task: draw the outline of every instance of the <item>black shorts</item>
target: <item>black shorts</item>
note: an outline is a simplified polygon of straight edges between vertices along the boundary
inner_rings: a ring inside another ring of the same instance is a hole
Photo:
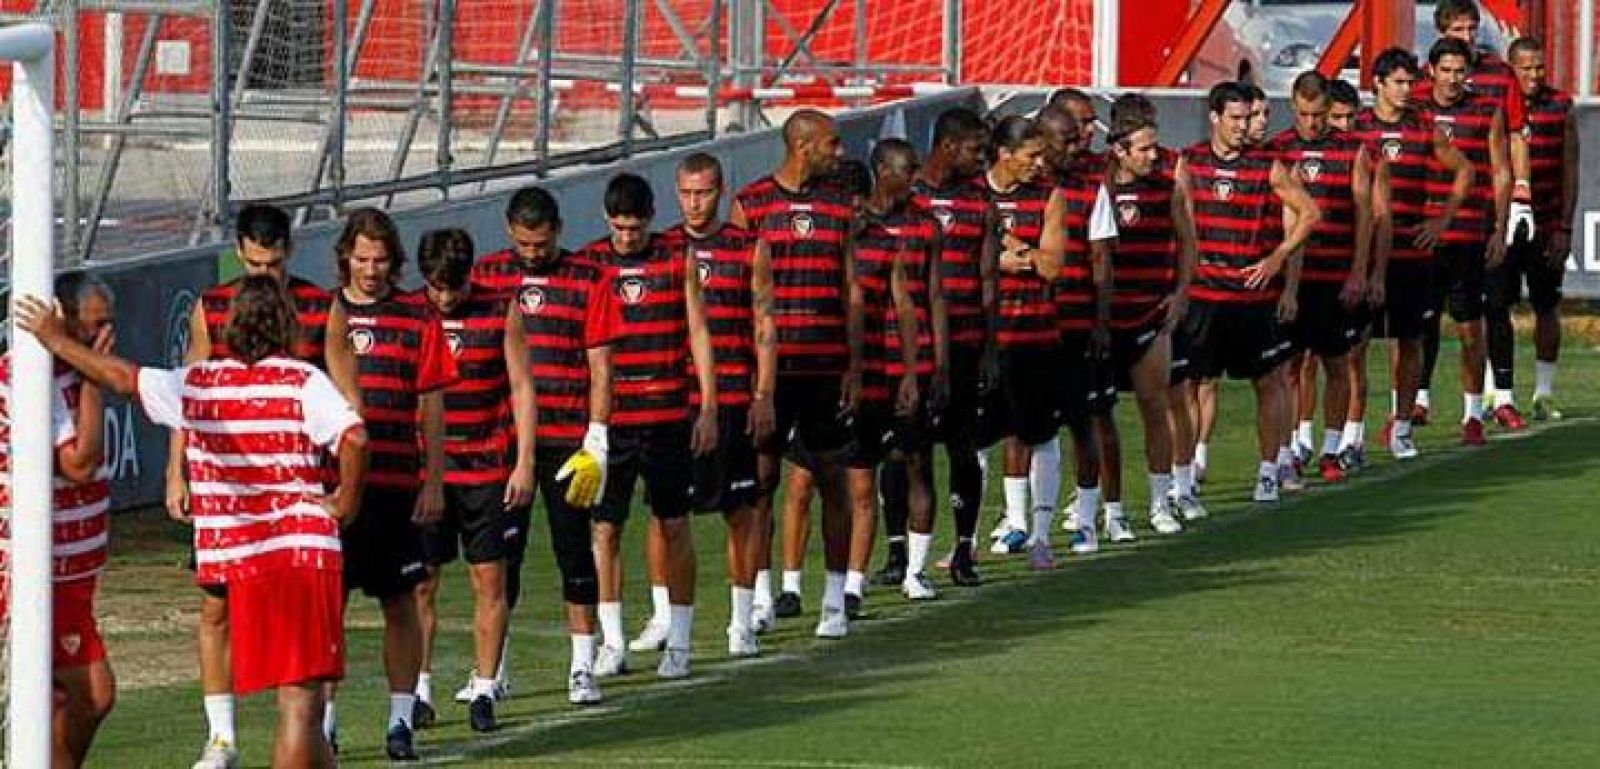
[[[1433,266],[1427,261],[1406,260],[1391,262],[1387,271],[1385,285],[1385,304],[1375,310],[1371,337],[1404,340],[1419,339],[1438,316],[1433,302]]]
[[[890,403],[875,402],[864,405],[850,423],[852,439],[845,453],[846,466],[853,469],[871,469],[877,467],[893,452],[905,456],[922,450],[929,446],[931,432],[926,422],[925,411],[919,410],[918,414],[908,418],[897,418]]]
[[[1134,388],[1132,372],[1145,357],[1162,333],[1165,323],[1163,319],[1157,319],[1137,327],[1128,329],[1114,329],[1111,334],[1111,359],[1110,364],[1116,388],[1123,392],[1132,392]]]
[[[765,449],[775,453],[782,453],[792,440],[799,440],[810,452],[827,453],[843,449],[849,443],[851,436],[840,413],[840,379],[832,377],[791,375],[778,377],[774,394],[775,430]]]
[[[1318,357],[1331,358],[1343,356],[1362,338],[1360,324],[1356,315],[1346,308],[1340,297],[1341,285],[1333,283],[1306,283],[1301,285],[1298,295],[1296,321],[1289,327],[1294,351],[1309,351]]]
[[[1056,436],[1063,421],[1062,405],[1067,401],[1068,376],[1083,377],[1082,366],[1075,372],[1063,371],[1062,353],[1058,347],[1021,347],[1001,350],[999,363],[1006,435],[1032,445],[1042,443]],[[1087,395],[1083,384],[1076,389],[1086,407]]]
[[[1192,344],[1184,323],[1180,323],[1171,333],[1171,361],[1169,383],[1173,387],[1198,379],[1193,375],[1192,356]]]
[[[418,491],[370,487],[365,490],[359,516],[341,534],[344,565],[344,586],[347,592],[358,589],[368,596],[383,599],[409,592],[427,576],[423,550],[421,529],[411,522]]]
[[[615,427],[610,430],[606,488],[601,502],[594,511],[594,520],[619,524],[627,519],[638,480],[642,477],[645,483],[647,499],[652,515],[665,520],[688,515],[694,486],[694,459],[690,449],[691,423],[686,420],[665,425],[642,427]]]
[[[1554,262],[1548,257],[1546,241],[1542,237],[1533,241],[1521,240],[1509,247],[1504,262],[1486,275],[1488,297],[1492,307],[1509,308],[1520,303],[1524,281],[1526,283],[1528,304],[1537,312],[1545,312],[1558,306],[1563,297],[1562,288],[1565,271],[1565,262]]]
[[[1059,349],[1058,369],[1062,372],[1064,383],[1062,407],[1062,424],[1084,425],[1088,416],[1110,414],[1115,406],[1117,391],[1112,360],[1098,358],[1091,352],[1088,334],[1065,334]]]
[[[940,412],[930,414],[930,425],[933,440],[950,445],[961,445],[971,443],[978,432],[978,415],[980,410],[982,367],[980,352],[974,348],[952,348],[950,352],[949,389],[946,404]]]
[[[756,448],[747,432],[748,410],[743,407],[720,406],[718,410],[719,431],[717,448],[710,454],[693,458],[694,472],[691,506],[694,510],[708,512],[730,512],[753,504],[760,495],[757,476]]]
[[[1286,346],[1282,337],[1275,303],[1239,303],[1196,301],[1190,304],[1184,325],[1192,343],[1189,358],[1195,377],[1199,379],[1215,379],[1225,374],[1235,379],[1254,380],[1268,373],[1285,359]]]
[[[463,553],[468,564],[479,564],[512,558],[526,541],[527,511],[508,510],[503,503],[505,491],[505,484],[460,485],[448,484],[444,490],[446,508],[443,518],[437,523],[422,527],[421,535],[425,562],[430,566],[436,567],[453,561]]]
[[[1444,245],[1435,249],[1434,309],[1447,312],[1456,323],[1464,323],[1478,320],[1483,317],[1486,300],[1485,247],[1481,245]]]

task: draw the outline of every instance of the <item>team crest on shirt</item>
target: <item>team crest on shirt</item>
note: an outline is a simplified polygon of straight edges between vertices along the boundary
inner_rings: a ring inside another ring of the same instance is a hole
[[[1320,175],[1322,168],[1321,161],[1314,159],[1307,159],[1299,163],[1298,167],[1300,174],[1305,181],[1309,183],[1315,183]]]
[[[447,331],[445,337],[449,350],[453,358],[459,357],[463,346],[463,341],[461,336],[458,332],[452,331]]]
[[[1014,215],[1009,212],[1001,214],[999,221],[1000,232],[1003,234],[1009,234],[1015,227],[1016,223]]]
[[[352,328],[347,335],[354,351],[357,355],[365,355],[372,349],[375,343],[375,339],[370,329],[363,328]]]
[[[1438,118],[1435,123],[1447,140],[1453,140],[1454,136],[1454,124],[1452,120],[1448,120],[1443,118]]]
[[[1234,182],[1230,179],[1220,178],[1213,181],[1213,191],[1217,199],[1224,202],[1230,200],[1234,191]]]
[[[707,284],[711,278],[713,265],[709,254],[701,255],[697,254],[697,272],[700,284],[703,286]]]
[[[647,285],[643,280],[636,278],[628,278],[619,285],[619,296],[626,304],[635,305],[641,302],[648,292]]]
[[[1124,226],[1132,226],[1139,218],[1139,208],[1134,202],[1125,202],[1118,205],[1117,209],[1120,223]]]
[[[527,315],[539,315],[545,303],[545,296],[543,290],[535,286],[524,286],[518,294],[518,304],[522,312]]]
[[[942,230],[948,231],[953,221],[953,213],[948,209],[942,207],[933,209],[932,214],[939,223]]]
[[[791,217],[790,222],[791,229],[794,234],[801,238],[810,238],[815,230],[815,220],[807,213],[798,213]]]
[[[1402,148],[1402,142],[1397,139],[1390,139],[1383,142],[1382,147],[1382,153],[1388,161],[1393,162],[1400,156]]]

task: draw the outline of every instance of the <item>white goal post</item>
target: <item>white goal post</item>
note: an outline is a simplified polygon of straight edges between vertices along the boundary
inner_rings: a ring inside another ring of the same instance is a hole
[[[52,510],[53,444],[51,411],[52,363],[50,354],[30,335],[18,332],[12,323],[10,485],[11,499],[9,666],[7,766],[17,769],[43,769],[51,764]],[[13,62],[12,105],[13,114],[10,276],[11,296],[52,297],[55,244],[53,126],[55,73],[53,29],[42,23],[28,23],[0,28],[0,60]]]

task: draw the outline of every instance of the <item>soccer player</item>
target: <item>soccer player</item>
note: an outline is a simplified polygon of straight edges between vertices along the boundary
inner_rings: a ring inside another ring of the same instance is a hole
[[[1328,79],[1328,93],[1330,102],[1327,120],[1330,132],[1349,134],[1353,130],[1355,118],[1361,107],[1359,94],[1354,85],[1344,79]]]
[[[340,526],[357,515],[362,493],[366,439],[360,416],[329,379],[316,368],[292,357],[298,315],[281,280],[256,274],[238,282],[222,338],[228,343],[228,358],[203,360],[174,371],[145,368],[86,347],[46,305],[30,296],[17,303],[17,326],[34,334],[47,349],[103,388],[136,399],[153,423],[184,431],[191,484],[189,502],[195,526],[198,581],[227,586],[233,690],[241,694],[276,689],[279,723],[273,756],[274,766],[326,767],[334,762],[319,731],[324,683],[343,676]],[[331,494],[324,487],[323,454],[334,449],[339,459],[339,482]]]
[[[1103,170],[1103,157],[1091,150],[1097,130],[1103,126],[1098,118],[1092,98],[1081,89],[1069,87],[1060,89],[1053,93],[1047,103],[1045,108],[1065,111],[1076,125],[1075,139],[1070,153],[1073,158],[1073,168],[1081,169]]]
[[[730,208],[730,221],[756,233],[770,247],[774,285],[773,312],[777,334],[778,375],[773,395],[775,415],[773,435],[758,457],[765,509],[769,510],[782,455],[792,431],[815,461],[822,502],[827,575],[818,633],[833,638],[847,633],[844,581],[849,554],[850,520],[841,457],[850,437],[842,418],[856,411],[861,385],[862,301],[854,276],[850,201],[842,194],[816,186],[815,181],[837,165],[842,147],[832,119],[814,110],[798,110],[786,120],[782,131],[786,154],[777,171],[744,187]]]
[[[1435,308],[1449,311],[1461,342],[1461,375],[1464,403],[1461,435],[1463,445],[1476,446],[1485,443],[1483,393],[1485,367],[1484,314],[1485,271],[1502,263],[1506,248],[1505,230],[1512,187],[1507,152],[1505,116],[1497,102],[1467,91],[1466,78],[1472,54],[1468,45],[1450,36],[1437,41],[1429,53],[1433,83],[1430,97],[1419,107],[1424,119],[1441,128],[1452,144],[1474,165],[1473,186],[1467,202],[1456,213],[1435,250]],[[1438,349],[1438,317],[1427,331],[1420,390],[1427,391]],[[1435,207],[1441,206],[1451,190],[1453,173],[1437,167],[1429,179],[1429,203]]]
[[[430,571],[418,590],[418,608],[424,635],[422,676],[430,676],[437,622],[435,606],[443,566],[461,555],[468,565],[474,601],[473,640],[475,671],[497,671],[508,619],[505,586],[509,551],[526,541],[527,512],[534,492],[535,404],[528,354],[521,316],[504,297],[473,289],[470,279],[475,253],[471,237],[461,229],[428,231],[419,242],[417,258],[427,297],[439,315],[448,346],[461,378],[445,391],[445,510],[442,520],[423,528],[423,552]],[[474,673],[471,677],[470,727],[479,732],[494,731],[495,678]],[[431,717],[415,720],[419,729],[432,723],[431,691],[419,685],[417,710]]]
[[[1366,303],[1370,245],[1372,237],[1371,162],[1363,144],[1353,137],[1329,131],[1327,116],[1330,108],[1329,80],[1313,69],[1296,78],[1291,92],[1295,125],[1272,138],[1267,145],[1280,162],[1291,169],[1323,215],[1303,253],[1297,316],[1290,330],[1295,347],[1320,361],[1328,379],[1324,400],[1324,435],[1318,467],[1322,480],[1331,483],[1345,478],[1338,454],[1349,409],[1350,385],[1348,354],[1361,335],[1359,312]],[[1289,361],[1290,393],[1298,402],[1304,378],[1314,396],[1304,412],[1297,408],[1300,419],[1296,440],[1302,445],[1311,447],[1316,367],[1306,367],[1298,354]]]
[[[343,533],[346,592],[358,590],[379,601],[385,618],[384,657],[389,696],[385,749],[391,760],[416,761],[413,724],[418,676],[421,670],[423,638],[414,591],[427,577],[420,527],[437,522],[444,512],[444,390],[457,381],[457,369],[438,318],[422,293],[397,289],[405,252],[394,222],[378,209],[362,208],[352,211],[334,249],[341,285],[337,297],[349,322],[348,338],[356,355],[362,414],[371,438],[370,467],[360,515]],[[337,723],[331,694],[325,727],[332,742]]]
[[[236,219],[236,256],[246,275],[267,275],[285,283],[296,310],[297,325],[290,352],[302,361],[324,369],[349,402],[360,402],[355,357],[346,335],[347,323],[343,308],[335,304],[331,293],[307,280],[286,272],[292,246],[290,218],[281,208],[254,203],[242,208]],[[227,593],[222,586],[199,582],[202,598],[197,635],[201,683],[208,726],[208,740],[193,769],[225,769],[237,763],[237,740],[234,725],[235,698],[231,689]],[[190,317],[185,362],[192,364],[211,358],[226,358],[230,351],[222,332],[239,282],[235,280],[206,289]],[[190,524],[183,431],[174,430],[170,438],[166,480],[166,509],[174,520]]]
[[[1452,145],[1439,127],[1428,124],[1410,106],[1411,93],[1421,70],[1414,56],[1404,49],[1394,48],[1381,52],[1374,62],[1374,106],[1358,114],[1354,134],[1369,147],[1377,164],[1374,175],[1374,226],[1376,234],[1367,294],[1376,311],[1373,337],[1393,339],[1392,368],[1392,414],[1382,439],[1394,457],[1403,461],[1417,456],[1412,417],[1420,375],[1423,337],[1438,311],[1434,304],[1434,250],[1470,191],[1473,167]],[[1435,167],[1446,169],[1453,175],[1449,194],[1441,200],[1430,201],[1430,177]],[[1343,436],[1346,446],[1361,445],[1361,434]]]
[[[568,675],[568,700],[573,705],[600,703],[603,697],[594,675],[596,652],[596,606],[599,598],[597,572],[592,543],[590,509],[599,503],[604,487],[612,397],[612,349],[620,317],[612,297],[610,269],[559,248],[562,221],[556,199],[540,187],[525,187],[512,194],[505,213],[510,248],[484,256],[473,266],[474,287],[510,296],[521,316],[530,355],[537,413],[535,471],[539,495],[544,499],[552,549],[560,575],[571,650]],[[507,607],[516,607],[519,564],[507,563]],[[502,651],[497,679],[505,686],[506,654]]]
[[[1341,469],[1347,473],[1358,471],[1366,465],[1365,434],[1366,407],[1369,390],[1366,362],[1366,353],[1371,331],[1373,311],[1371,296],[1374,289],[1368,277],[1378,272],[1376,239],[1369,249],[1368,274],[1363,279],[1367,287],[1367,296],[1356,312],[1360,322],[1360,336],[1347,358],[1349,374],[1349,405],[1341,436],[1339,454]],[[1328,116],[1329,130],[1340,134],[1355,135],[1357,116],[1362,109],[1358,91],[1347,80],[1335,79],[1329,81],[1330,106]],[[1315,377],[1302,377],[1299,414],[1302,422],[1314,414],[1316,395]],[[1387,195],[1387,189],[1374,187],[1373,231],[1376,236],[1376,222],[1387,215],[1376,201],[1376,194]],[[1378,161],[1377,149],[1369,144],[1366,148],[1369,161],[1375,166]],[[1308,357],[1304,367],[1311,368],[1317,364]]]
[[[52,601],[53,765],[70,767],[83,766],[98,728],[111,711],[116,699],[116,683],[94,612],[94,597],[107,560],[109,488],[102,472],[104,401],[100,388],[63,363],[55,365],[51,419],[55,466],[53,489]],[[54,288],[63,332],[99,353],[107,353],[113,346],[114,297],[109,287],[84,271],[58,274]],[[11,355],[0,355],[0,507],[13,514],[16,509],[9,488],[12,413],[10,407]],[[10,514],[0,524],[0,625],[10,625]]]
[[[1538,38],[1526,37],[1514,41],[1507,52],[1526,106],[1525,136],[1530,157],[1536,227],[1531,237],[1516,233],[1504,263],[1488,273],[1487,336],[1496,396],[1495,421],[1510,428],[1520,422],[1514,399],[1514,337],[1509,311],[1520,299],[1523,281],[1527,284],[1528,300],[1535,313],[1535,386],[1531,415],[1538,420],[1560,418],[1553,388],[1560,345],[1559,305],[1566,260],[1569,254],[1576,202],[1580,146],[1571,96],[1547,84],[1544,44]]]
[[[1175,172],[1178,184],[1188,189],[1197,234],[1198,266],[1186,323],[1193,341],[1192,360],[1200,377],[1215,378],[1224,373],[1252,381],[1256,393],[1258,435],[1261,462],[1253,496],[1259,502],[1276,502],[1279,495],[1276,463],[1285,397],[1281,377],[1272,376],[1280,343],[1278,323],[1294,320],[1299,278],[1298,252],[1321,217],[1316,206],[1284,166],[1269,155],[1250,147],[1247,137],[1251,120],[1251,93],[1236,84],[1224,83],[1213,88],[1208,97],[1211,127],[1210,138],[1185,149]],[[1293,214],[1293,223],[1279,243],[1264,242],[1264,230],[1271,228],[1274,203]]]
[[[978,431],[979,383],[995,370],[995,284],[998,247],[995,232],[996,221],[988,190],[982,179],[988,130],[976,113],[963,107],[943,112],[935,121],[932,147],[913,184],[915,201],[941,223],[940,282],[949,331],[949,389],[944,410],[934,413],[934,437],[944,445],[949,466],[949,499],[957,540],[947,564],[952,582],[960,587],[982,584],[974,565],[973,544],[982,503],[983,473],[979,463]],[[891,462],[882,470],[891,553],[882,583],[899,584],[904,581],[907,552],[897,559],[894,545],[895,517],[888,512],[900,503],[894,499],[895,475],[904,471],[903,463]]]

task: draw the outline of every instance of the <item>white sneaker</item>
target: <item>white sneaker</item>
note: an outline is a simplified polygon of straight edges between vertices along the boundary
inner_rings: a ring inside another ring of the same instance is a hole
[[[1063,531],[1070,533],[1075,532],[1082,527],[1079,522],[1079,518],[1075,503],[1062,510],[1062,522],[1061,527]]]
[[[923,601],[937,599],[937,592],[923,572],[908,574],[901,586],[905,597],[913,601]]]
[[[192,769],[236,769],[239,762],[239,752],[232,742],[218,738],[214,738],[206,745],[197,761],[193,764]]]
[[[1280,465],[1278,469],[1278,484],[1280,489],[1285,492],[1297,492],[1305,490],[1305,483],[1297,466],[1291,465]]]
[[[681,679],[690,676],[690,650],[667,647],[663,652],[657,670],[658,677],[665,679]]]
[[[462,704],[469,704],[474,698],[474,693],[472,685],[472,680],[476,675],[475,669],[469,671],[466,683],[456,692],[453,698],[455,702]]]
[[[628,644],[628,650],[632,652],[643,652],[660,651],[666,648],[668,629],[665,623],[659,623],[653,617],[645,626],[638,637]]]
[[[1126,518],[1120,515],[1107,517],[1105,524],[1105,532],[1108,539],[1115,543],[1135,542],[1137,538]]]
[[[1002,536],[994,541],[990,548],[990,553],[998,555],[1017,554],[1025,551],[1029,542],[1029,538],[1026,532],[1018,529],[1008,528]]]
[[[1071,542],[1071,552],[1075,555],[1090,555],[1098,552],[1099,548],[1096,530],[1092,524],[1078,529],[1074,532]]]
[[[989,537],[992,539],[998,539],[1004,536],[1013,529],[1006,517],[1002,515],[994,528],[990,533]]]
[[[587,705],[600,703],[603,699],[601,690],[592,672],[587,669],[579,669],[571,673],[569,677],[569,702],[574,705]]]
[[[754,634],[764,634],[771,630],[775,624],[774,610],[772,604],[753,604],[749,621],[749,627]]]
[[[1175,495],[1169,499],[1170,506],[1177,509],[1185,521],[1196,521],[1208,517],[1208,512],[1198,497],[1191,494],[1179,496]]]
[[[1183,526],[1173,514],[1171,505],[1159,505],[1151,508],[1149,520],[1152,527],[1158,534],[1167,535],[1174,535],[1183,532]]]
[[[727,630],[728,644],[728,653],[730,657],[739,658],[755,657],[759,655],[760,651],[759,643],[755,633],[752,629],[742,628],[737,629],[730,626]]]
[[[1407,460],[1416,458],[1419,454],[1413,434],[1401,434],[1397,432],[1391,437],[1389,448],[1394,458],[1398,460]]]
[[[1279,501],[1279,485],[1277,477],[1259,476],[1254,489],[1253,500],[1258,503],[1274,503]]]
[[[629,670],[626,650],[604,644],[598,651],[594,665],[593,674],[594,678],[607,678],[627,674]]]
[[[842,639],[848,635],[848,620],[844,607],[835,607],[823,606],[820,619],[815,631],[818,638],[833,640]]]

